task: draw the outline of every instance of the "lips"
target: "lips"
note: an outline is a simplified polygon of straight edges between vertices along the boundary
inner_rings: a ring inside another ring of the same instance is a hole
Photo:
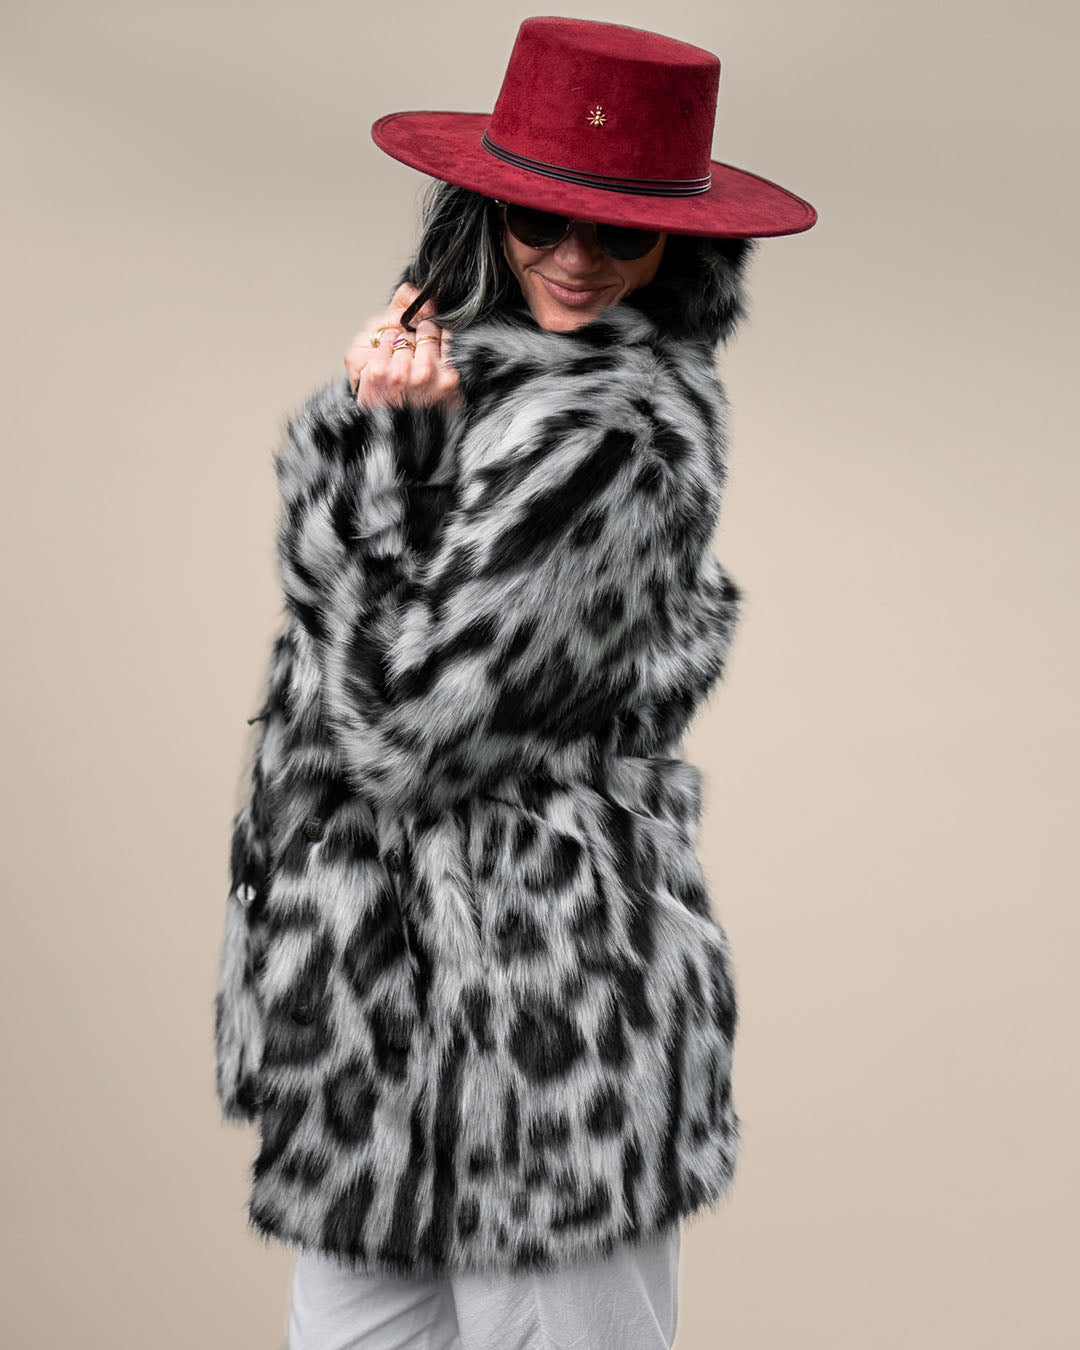
[[[592,288],[573,288],[556,283],[542,274],[538,274],[551,295],[561,303],[574,307],[585,307],[599,299],[611,287],[608,285]]]

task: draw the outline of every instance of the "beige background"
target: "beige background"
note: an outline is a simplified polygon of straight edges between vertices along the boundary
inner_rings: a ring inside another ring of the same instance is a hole
[[[1077,823],[1076,438],[1065,400],[1077,363],[1075,7],[1061,3],[623,2],[555,11],[660,29],[718,52],[723,67],[714,154],[807,196],[821,216],[809,233],[763,242],[749,278],[750,318],[720,364],[733,405],[729,482],[716,547],[748,597],[729,673],[687,745],[708,776],[705,864],[734,950],[742,1018],[735,1072],[745,1145],[730,1199],[685,1230],[678,1350],[1053,1349],[1077,1344]],[[3,1344],[14,1349],[229,1350],[281,1345],[292,1255],[245,1229],[252,1132],[219,1124],[213,1092],[212,995],[226,888],[227,845],[267,643],[278,621],[271,452],[285,414],[340,369],[344,349],[408,255],[423,178],[375,149],[369,123],[393,108],[491,109],[524,6],[504,3],[8,3],[0,9],[4,430],[4,605]]]

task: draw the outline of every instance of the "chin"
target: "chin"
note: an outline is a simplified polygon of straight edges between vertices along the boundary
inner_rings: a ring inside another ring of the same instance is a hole
[[[540,326],[548,331],[557,331],[564,332],[571,331],[587,324],[607,306],[602,306],[592,310],[576,310],[562,314],[543,314],[537,319]]]
[[[546,330],[567,332],[588,324],[615,301],[611,301],[586,308],[561,307],[545,290],[542,296],[538,296],[532,307],[534,317],[539,325]]]

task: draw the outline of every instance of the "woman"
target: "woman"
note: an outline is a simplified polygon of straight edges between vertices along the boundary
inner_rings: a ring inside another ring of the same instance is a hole
[[[580,20],[537,18],[522,23],[493,115],[412,112],[379,119],[372,132],[381,148],[440,179],[427,198],[421,241],[386,314],[366,327],[346,356],[347,377],[319,390],[291,420],[275,461],[283,501],[278,547],[288,621],[273,649],[249,796],[233,821],[232,878],[216,1010],[218,1090],[225,1116],[259,1124],[249,1219],[256,1231],[297,1248],[289,1347],[669,1346],[675,1332],[680,1221],[718,1201],[732,1181],[739,1131],[730,1084],[736,1001],[726,934],[713,915],[694,841],[702,808],[701,773],[677,754],[688,724],[724,670],[741,593],[710,551],[723,481],[726,402],[712,362],[744,311],[740,280],[756,234],[790,234],[814,224],[814,209],[779,186],[709,159],[719,66],[714,55],[654,33]]]

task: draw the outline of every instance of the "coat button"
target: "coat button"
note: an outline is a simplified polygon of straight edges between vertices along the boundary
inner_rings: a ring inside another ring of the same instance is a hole
[[[319,818],[313,817],[305,821],[303,828],[306,838],[312,841],[318,841],[323,837],[324,829],[323,821]]]
[[[315,1012],[312,1006],[307,1003],[297,1003],[291,1010],[290,1015],[293,1021],[301,1025],[310,1025],[315,1019]]]

